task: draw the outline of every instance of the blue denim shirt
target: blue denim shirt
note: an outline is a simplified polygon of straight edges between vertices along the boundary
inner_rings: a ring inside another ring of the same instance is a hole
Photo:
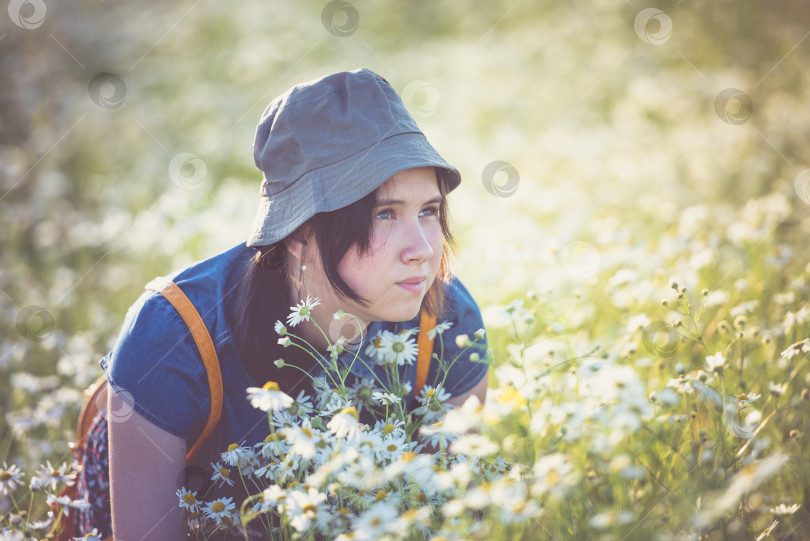
[[[109,382],[120,395],[124,390],[131,398],[132,408],[157,426],[184,439],[190,449],[205,426],[210,412],[210,396],[206,372],[197,348],[186,325],[177,311],[160,293],[146,290],[129,309],[114,349],[100,361]],[[182,289],[196,307],[209,331],[219,358],[223,384],[223,404],[220,422],[195,460],[204,468],[232,443],[254,444],[264,439],[268,432],[267,415],[251,406],[246,397],[246,388],[264,384],[253,379],[239,358],[228,319],[226,301],[255,250],[240,244],[220,254],[175,272],[168,276]],[[460,351],[454,338],[461,333],[471,336],[483,326],[478,306],[460,281],[454,277],[447,286],[447,308],[445,320],[452,321],[452,327],[434,342],[434,351],[439,353],[443,343],[445,359],[453,359]],[[444,388],[455,397],[472,389],[487,374],[487,363],[469,361],[469,354],[478,350],[481,359],[486,360],[486,341],[481,348],[470,349],[450,368]],[[371,370],[383,370],[364,355],[364,362],[353,362],[347,384],[353,378],[372,377]],[[375,322],[368,326],[368,337],[383,328],[394,331],[418,327],[418,317],[410,321],[397,323]],[[417,373],[415,364],[403,366],[405,380],[413,385]],[[438,369],[435,360],[431,365],[427,383],[435,381]],[[287,314],[280,314],[278,319],[284,320]],[[268,322],[270,333],[274,322]]]

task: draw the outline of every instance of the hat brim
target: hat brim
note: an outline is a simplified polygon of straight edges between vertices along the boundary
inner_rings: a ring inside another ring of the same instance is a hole
[[[254,225],[246,246],[257,246],[270,245],[283,239],[293,232],[316,213],[333,211],[352,204],[372,192],[395,174],[408,169],[432,166],[445,169],[448,192],[456,188],[461,180],[458,170],[446,162],[430,144],[422,133],[408,132],[388,137],[342,160],[308,172],[284,190],[272,196],[262,194]]]

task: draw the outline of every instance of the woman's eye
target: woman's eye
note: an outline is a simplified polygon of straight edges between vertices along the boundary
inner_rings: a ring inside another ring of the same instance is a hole
[[[386,209],[378,212],[375,216],[375,218],[382,219],[389,219],[392,217],[392,213],[390,209]]]
[[[439,212],[439,208],[440,207],[436,206],[434,207],[430,207],[422,210],[422,215],[429,216],[438,216]]]

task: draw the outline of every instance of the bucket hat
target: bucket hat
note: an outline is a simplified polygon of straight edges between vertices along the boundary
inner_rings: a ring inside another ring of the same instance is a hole
[[[446,162],[427,140],[392,87],[384,78],[365,68],[332,74],[316,80],[294,86],[272,101],[264,112],[257,127],[253,151],[255,165],[263,174],[258,212],[246,246],[268,245],[283,239],[316,213],[333,211],[346,206],[369,194],[396,173],[415,167],[434,166],[447,183],[448,191],[456,188],[461,180],[458,170]]]

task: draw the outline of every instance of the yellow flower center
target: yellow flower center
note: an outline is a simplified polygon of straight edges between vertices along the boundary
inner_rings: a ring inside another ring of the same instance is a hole
[[[383,428],[382,432],[384,436],[385,435],[391,434],[395,429],[395,427],[394,426],[390,424],[386,424]]]
[[[404,462],[408,462],[416,458],[417,454],[412,451],[408,451],[404,453],[403,454],[401,458]]]
[[[225,505],[221,502],[218,501],[212,504],[212,512],[216,513],[220,513],[224,511],[225,511]]]
[[[425,392],[427,393],[425,394],[426,398],[431,398],[435,394],[435,390],[433,389],[431,389]]]
[[[403,343],[399,342],[394,342],[392,345],[392,350],[397,353],[401,353],[404,351],[405,347]]]
[[[386,490],[381,490],[376,494],[375,498],[375,502],[377,502],[382,501],[386,499],[388,494]]]
[[[239,445],[235,443],[231,443],[228,448],[228,452],[232,452],[233,451],[239,447]]]
[[[219,472],[223,478],[229,478],[229,470],[226,468],[221,468],[220,467]]]
[[[394,452],[397,448],[397,445],[396,445],[392,443],[392,444],[387,445],[386,449],[390,452]]]
[[[372,342],[373,346],[378,349],[382,347],[381,344],[381,339],[382,338],[378,337],[372,340]]]
[[[280,389],[278,383],[273,381],[268,381],[263,385],[262,389],[267,390],[276,391],[280,391]]]
[[[360,419],[357,411],[355,407],[351,406],[345,408],[341,410],[341,413],[344,414],[350,415],[356,419]]]
[[[183,496],[183,502],[187,504],[192,505],[196,503],[196,499],[194,495],[190,493],[188,493]]]
[[[60,471],[56,470],[54,470],[51,472],[51,476],[54,477],[61,477],[61,475]]]
[[[312,431],[308,428],[306,427],[302,427],[301,430],[306,436],[311,438],[313,435]]]
[[[371,525],[375,527],[376,527],[380,525],[382,521],[381,520],[379,517],[376,517],[371,520]]]
[[[302,509],[303,513],[306,514],[310,514],[314,515],[317,513],[317,509],[315,505],[311,504],[306,504]]]
[[[12,477],[10,473],[7,471],[0,471],[0,481],[6,481]]]

